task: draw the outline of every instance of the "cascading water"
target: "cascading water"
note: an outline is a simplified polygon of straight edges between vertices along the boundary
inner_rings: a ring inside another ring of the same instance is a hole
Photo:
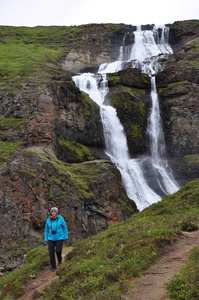
[[[148,206],[161,200],[161,196],[165,194],[172,194],[180,188],[172,176],[172,172],[168,165],[166,159],[164,138],[159,109],[158,96],[156,90],[155,79],[152,75],[162,68],[159,62],[160,54],[173,53],[168,43],[168,28],[163,27],[154,27],[153,31],[141,31],[140,26],[135,33],[135,41],[130,52],[125,49],[124,42],[120,49],[120,54],[118,60],[112,63],[105,63],[100,66],[97,74],[88,73],[84,73],[73,77],[74,82],[80,89],[88,94],[100,107],[101,116],[104,132],[106,147],[106,152],[112,161],[117,166],[121,173],[124,187],[125,187],[128,197],[135,201],[139,210],[142,210]],[[152,108],[148,123],[148,127],[147,131],[149,135],[151,156],[138,159],[131,159],[129,154],[125,132],[117,116],[116,109],[110,106],[103,105],[104,99],[108,92],[106,73],[116,72],[122,69],[125,63],[131,63],[133,67],[139,67],[144,72],[151,76],[151,90]],[[153,180],[153,185],[149,182],[148,177],[152,174]],[[150,169],[150,175],[147,173],[146,169]],[[161,30],[161,37],[159,37],[159,30]]]

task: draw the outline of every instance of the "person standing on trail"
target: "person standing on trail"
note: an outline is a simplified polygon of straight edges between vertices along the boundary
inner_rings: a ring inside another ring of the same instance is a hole
[[[46,222],[45,229],[45,238],[44,240],[46,245],[48,245],[50,260],[52,270],[53,272],[56,268],[55,253],[55,247],[56,249],[56,253],[58,261],[58,264],[61,264],[62,260],[62,252],[63,242],[64,240],[68,241],[68,231],[64,218],[60,215],[58,215],[58,208],[56,207],[52,207],[50,211],[50,215]]]

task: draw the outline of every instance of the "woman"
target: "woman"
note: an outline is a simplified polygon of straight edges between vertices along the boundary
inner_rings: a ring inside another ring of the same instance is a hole
[[[45,229],[45,244],[48,245],[50,260],[52,270],[53,272],[56,268],[55,254],[54,250],[56,247],[56,253],[59,265],[62,261],[62,250],[63,242],[64,240],[68,241],[68,230],[65,222],[63,217],[60,215],[58,215],[58,209],[57,207],[53,207],[50,211],[51,216],[47,219]]]

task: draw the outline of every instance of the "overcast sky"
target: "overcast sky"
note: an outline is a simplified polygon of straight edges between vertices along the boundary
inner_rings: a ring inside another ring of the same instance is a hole
[[[0,0],[0,25],[25,26],[50,25],[78,25],[92,23],[122,23],[135,25],[150,24],[160,25],[174,22],[174,21],[194,19],[199,19],[199,0],[115,0]]]

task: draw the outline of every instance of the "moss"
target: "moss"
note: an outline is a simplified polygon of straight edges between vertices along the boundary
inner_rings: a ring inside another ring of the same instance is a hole
[[[99,106],[93,101],[89,98],[88,94],[85,93],[81,91],[81,100],[83,104],[83,111],[84,115],[87,120],[92,120],[96,109],[99,110]],[[93,127],[95,127],[95,125],[93,122]]]
[[[7,161],[14,153],[15,152],[21,149],[23,145],[23,143],[21,142],[4,142],[0,141],[0,163],[3,163]]]
[[[131,88],[134,94],[139,94],[143,95],[146,94],[146,90],[145,89]]]
[[[142,125],[144,120],[143,120],[145,113],[145,106],[144,102],[140,100],[140,98],[136,95],[134,93],[132,89],[122,87],[121,89],[121,93],[112,99],[113,105],[117,110],[117,106],[121,108],[124,112],[128,112],[133,115],[137,115],[139,119],[139,124]]]
[[[197,167],[198,167],[199,163],[199,154],[193,154],[191,155],[187,155],[185,156],[186,162],[189,172],[190,172],[192,168]]]
[[[188,81],[180,81],[182,82],[177,82],[171,83],[165,88],[160,88],[156,89],[158,90],[158,93],[162,93],[162,91],[172,89],[178,87],[184,86],[187,82]]]
[[[81,144],[63,137],[59,137],[58,140],[58,151],[61,156],[62,156],[62,153],[67,162],[79,162],[88,161],[92,160],[92,158],[90,150],[85,146]]]
[[[141,133],[141,129],[140,125],[129,123],[128,123],[127,127],[130,128],[131,134],[132,139],[138,139],[136,138],[140,139],[143,139],[143,137]]]
[[[142,82],[144,85],[145,86],[150,86],[151,84],[151,79],[147,74],[143,73],[142,74]]]
[[[12,128],[16,128],[23,124],[24,123],[24,119],[22,118],[6,118],[2,117],[4,118],[0,118],[0,128],[6,128],[4,129]]]
[[[17,172],[21,178],[26,179],[24,180],[29,181],[36,178],[37,176],[34,174],[25,170],[17,170]]]
[[[139,98],[140,100],[139,95],[143,95],[146,94],[146,90],[144,89],[133,88],[120,85],[118,85],[118,88],[120,91],[127,92],[133,97],[139,100]]]
[[[117,86],[119,84],[120,78],[118,74],[117,73],[113,73],[109,75],[108,80],[108,86],[110,87]]]

